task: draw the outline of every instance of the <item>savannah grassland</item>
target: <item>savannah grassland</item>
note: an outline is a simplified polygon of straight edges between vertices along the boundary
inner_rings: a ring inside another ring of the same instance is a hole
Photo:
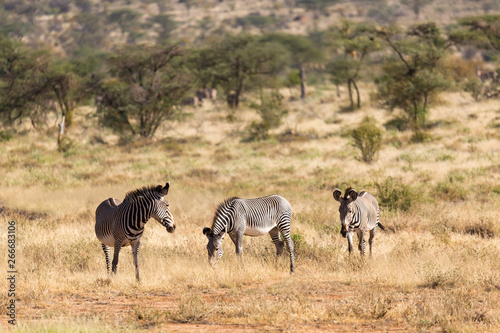
[[[62,153],[56,150],[56,130],[29,131],[0,144],[0,212],[3,230],[0,234],[3,272],[7,262],[7,221],[16,221],[18,278],[16,286],[17,326],[12,329],[2,313],[1,330],[66,332],[87,331],[321,331],[405,331],[498,332],[500,328],[500,104],[498,100],[475,101],[466,93],[446,93],[429,117],[431,141],[417,144],[411,143],[411,132],[384,131],[384,142],[377,161],[370,165],[361,162],[345,133],[367,114],[382,124],[395,116],[369,103],[356,112],[341,112],[347,94],[336,99],[333,87],[318,87],[306,102],[287,101],[289,112],[281,128],[274,131],[275,139],[249,144],[241,140],[250,121],[256,117],[255,111],[243,107],[232,122],[226,120],[227,111],[222,103],[187,110],[191,115],[181,122],[168,122],[157,139],[121,145],[110,132],[96,130],[88,108],[78,109],[75,124],[68,134],[71,141]],[[210,225],[217,204],[228,196],[257,197],[274,193],[287,197],[294,210],[292,226],[296,250],[296,274],[290,277],[288,256],[284,256],[276,269],[274,248],[269,236],[244,239],[244,265],[239,268],[233,245],[228,237],[224,244],[225,255],[216,270],[209,267],[202,228]],[[94,234],[94,209],[107,197],[123,198],[127,191],[146,185],[164,184],[168,179],[172,184],[168,198],[178,229],[171,235],[153,219],[147,224],[140,251],[141,283],[136,283],[130,248],[122,249],[117,276],[108,277],[101,247]],[[411,204],[407,210],[381,207],[381,220],[387,230],[376,233],[373,258],[361,258],[358,252],[348,256],[346,240],[339,233],[338,203],[332,199],[332,189],[351,187],[372,192],[381,202],[385,185]],[[1,309],[7,307],[7,281],[1,278]],[[294,135],[283,135],[289,128]]]

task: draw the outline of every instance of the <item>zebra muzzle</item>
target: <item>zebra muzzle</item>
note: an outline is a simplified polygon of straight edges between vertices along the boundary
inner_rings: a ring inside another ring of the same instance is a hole
[[[345,225],[342,225],[341,231],[340,232],[343,238],[346,238],[347,232],[347,227],[346,229]]]

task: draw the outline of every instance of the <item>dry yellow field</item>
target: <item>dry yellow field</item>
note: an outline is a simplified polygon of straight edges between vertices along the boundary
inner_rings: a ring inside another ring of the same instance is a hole
[[[68,132],[72,143],[64,153],[55,151],[55,129],[25,133],[0,144],[0,196],[2,277],[7,275],[7,221],[16,221],[16,326],[9,325],[6,317],[8,280],[0,278],[2,316],[0,330],[49,332],[152,331],[342,331],[387,332],[400,331],[499,332],[500,324],[500,100],[476,102],[464,93],[443,94],[443,103],[430,111],[432,141],[416,144],[410,142],[411,132],[384,131],[384,142],[377,161],[370,166],[358,160],[359,152],[351,146],[345,132],[367,116],[375,117],[381,125],[394,116],[372,104],[354,112],[338,112],[343,101],[337,100],[332,90],[315,91],[307,102],[288,102],[289,115],[276,133],[293,132],[265,142],[242,143],[240,137],[256,114],[248,108],[238,112],[235,122],[227,122],[225,107],[206,104],[203,108],[185,110],[191,114],[184,121],[167,123],[156,139],[121,146],[112,134],[96,130],[88,109],[80,109],[75,126]],[[208,265],[203,227],[210,226],[216,205],[228,196],[255,197],[276,193],[288,199],[293,207],[292,230],[296,248],[296,275],[290,276],[287,255],[275,267],[275,251],[270,237],[244,238],[244,266],[239,266],[231,239],[224,240],[224,257],[215,270]],[[130,248],[121,250],[117,276],[106,275],[104,255],[94,232],[94,213],[98,203],[111,196],[122,200],[127,191],[147,185],[163,184],[168,180],[172,183],[168,198],[178,229],[171,235],[153,219],[147,224],[139,254],[142,282],[136,283]],[[376,233],[373,258],[361,258],[358,252],[348,255],[347,242],[339,233],[338,203],[332,199],[332,189],[350,186],[371,192],[380,200],[379,184],[392,184],[406,188],[411,205],[408,210],[381,209],[381,220],[387,230]]]

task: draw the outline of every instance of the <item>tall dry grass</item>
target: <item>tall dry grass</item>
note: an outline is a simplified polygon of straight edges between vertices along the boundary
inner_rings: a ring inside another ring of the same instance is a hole
[[[477,104],[465,95],[456,94],[432,113],[431,143],[411,144],[409,133],[387,131],[378,162],[365,165],[344,134],[368,114],[383,123],[392,116],[369,105],[354,113],[336,113],[337,121],[331,122],[333,104],[290,102],[288,119],[277,134],[290,127],[295,135],[254,143],[241,143],[242,132],[254,115],[247,109],[233,123],[224,122],[225,110],[208,107],[196,111],[186,122],[169,124],[162,130],[177,129],[166,138],[120,146],[113,134],[89,131],[81,111],[78,125],[70,133],[71,145],[62,153],[54,150],[55,138],[45,133],[26,133],[0,145],[0,197],[2,221],[17,221],[18,271],[17,297],[18,331],[43,331],[238,330],[386,330],[499,331],[500,310],[500,167],[498,129],[487,126],[500,112],[499,102],[487,101]],[[293,208],[292,232],[296,248],[296,275],[288,274],[288,257],[284,255],[276,269],[274,246],[268,236],[244,239],[244,265],[239,267],[231,240],[225,239],[225,255],[216,270],[209,268],[202,227],[210,225],[216,205],[228,196],[254,197],[277,193],[289,199]],[[179,228],[171,235],[152,219],[147,225],[140,250],[141,282],[136,283],[130,248],[121,250],[117,276],[107,276],[103,253],[93,231],[95,207],[107,197],[123,198],[127,190],[171,180],[171,190],[167,197]],[[339,234],[338,205],[332,198],[332,188],[349,186],[370,191],[382,202],[381,219],[387,230],[376,233],[373,259],[347,254],[347,243]],[[389,182],[398,196],[385,198],[377,185]],[[0,233],[2,260],[6,262],[6,232]],[[6,290],[6,279],[0,279],[0,290]],[[1,298],[0,307],[5,308],[7,299]],[[184,135],[197,126],[201,130]],[[9,327],[2,321],[2,330]]]

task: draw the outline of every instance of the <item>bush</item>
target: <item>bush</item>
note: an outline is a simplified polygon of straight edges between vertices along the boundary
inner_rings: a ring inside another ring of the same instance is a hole
[[[418,130],[412,136],[410,140],[413,143],[420,143],[429,142],[433,140],[433,139],[432,135],[426,132]]]
[[[287,115],[288,111],[283,108],[283,96],[278,92],[274,92],[266,96],[262,96],[260,104],[254,103],[250,106],[257,110],[261,118],[261,121],[256,121],[252,122],[248,129],[249,135],[245,141],[254,141],[265,140],[270,137],[269,132],[272,129],[280,126],[283,117]]]
[[[375,182],[374,184],[378,192],[379,204],[381,207],[385,207],[391,210],[400,210],[407,211],[418,198],[415,192],[408,186],[403,184],[399,181],[392,178],[393,177],[387,177],[383,183]]]
[[[350,137],[352,138],[354,146],[361,150],[362,160],[366,163],[372,163],[376,158],[377,154],[381,147],[382,141],[382,132],[376,125],[376,121],[372,118],[366,117],[361,123],[358,127],[350,132]]]
[[[291,238],[294,244],[294,252],[297,254],[301,253],[304,246],[305,242],[303,238],[300,234],[293,234],[292,233]]]
[[[438,183],[435,188],[434,191],[435,196],[441,199],[448,201],[463,201],[467,199],[467,190],[463,187],[449,179],[449,180]]]
[[[404,131],[408,129],[409,127],[409,121],[407,118],[398,116],[394,118],[385,123],[384,126],[387,130],[393,130]]]
[[[483,94],[484,88],[482,81],[479,78],[475,77],[471,78],[464,83],[464,90],[470,93],[471,93],[472,97],[477,101],[480,100]]]
[[[13,134],[12,133],[8,131],[2,131],[4,130],[0,131],[0,142],[5,142],[9,141],[13,138]]]

